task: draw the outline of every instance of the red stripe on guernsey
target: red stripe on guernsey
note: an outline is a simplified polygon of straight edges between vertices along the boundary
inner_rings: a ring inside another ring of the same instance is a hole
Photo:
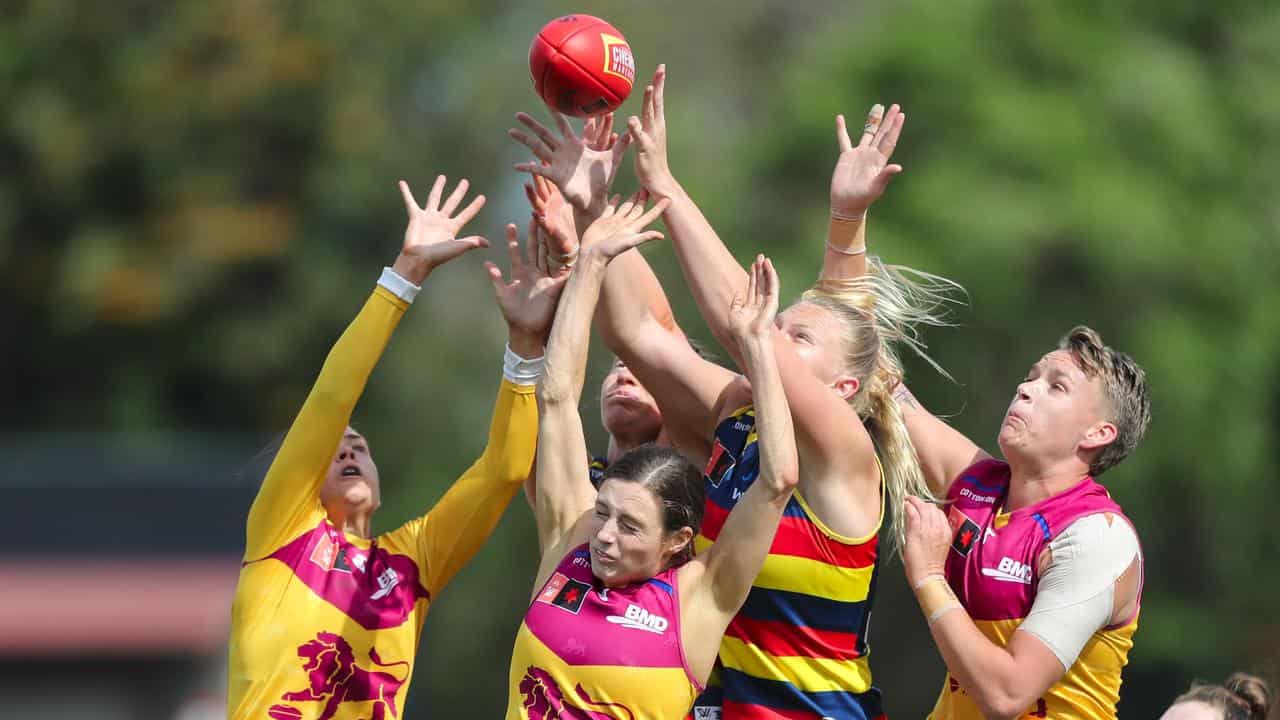
[[[806,558],[843,568],[862,568],[874,565],[877,557],[877,543],[871,542],[850,545],[827,538],[808,518],[783,516],[768,554]],[[700,534],[713,541],[717,538],[730,512],[713,502],[707,502],[705,508]]]
[[[722,706],[722,717],[735,718],[735,720],[814,720],[815,716],[811,711],[788,710],[772,708],[753,704],[743,704],[725,700]]]
[[[726,630],[726,635],[755,646],[774,657],[808,657],[843,661],[856,659],[862,656],[855,650],[859,646],[857,633],[824,630],[782,622],[752,619],[737,615]]]

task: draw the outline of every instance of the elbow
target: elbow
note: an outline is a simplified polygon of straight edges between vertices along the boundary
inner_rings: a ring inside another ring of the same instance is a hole
[[[775,485],[780,495],[789,495],[795,491],[799,483],[799,472],[797,466],[791,466],[781,470],[776,474]]]
[[[977,694],[975,698],[984,716],[992,720],[1015,720],[1026,711],[1033,701],[1002,690],[989,690]]]
[[[549,407],[561,406],[567,404],[576,404],[577,398],[572,383],[566,379],[560,378],[553,373],[544,373],[537,386],[536,393],[539,410],[543,411]]]

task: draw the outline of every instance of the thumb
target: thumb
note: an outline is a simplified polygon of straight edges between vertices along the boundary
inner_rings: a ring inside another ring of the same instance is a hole
[[[919,510],[914,501],[918,502],[914,496],[908,495],[904,500],[904,508],[905,528],[908,533],[915,529],[919,525],[920,519]]]
[[[424,247],[423,254],[435,267],[447,262],[465,253],[479,248],[488,247],[488,242],[485,238],[478,236],[469,236],[469,237],[436,243]]]
[[[903,171],[902,166],[897,164],[890,164],[885,167],[876,177],[873,184],[877,192],[883,192],[892,179]]]

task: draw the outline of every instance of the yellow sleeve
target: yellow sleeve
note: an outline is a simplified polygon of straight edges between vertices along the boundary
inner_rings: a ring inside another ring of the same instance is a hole
[[[500,387],[490,426],[487,445],[482,455],[446,492],[427,514],[385,535],[381,542],[393,552],[412,553],[421,571],[426,588],[435,596],[476,553],[492,532],[513,497],[521,490],[524,480],[532,473],[538,429],[538,416],[534,385],[515,385],[504,378]]]
[[[319,521],[324,513],[319,501],[319,490],[351,415],[371,373],[408,305],[390,292],[379,286],[331,350],[311,391],[269,469],[250,510],[247,523],[245,561],[265,557]]]

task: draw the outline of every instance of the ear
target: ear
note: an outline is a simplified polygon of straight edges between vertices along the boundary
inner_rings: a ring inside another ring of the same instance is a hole
[[[833,389],[843,398],[847,401],[851,401],[861,387],[861,382],[856,378],[844,376],[838,378],[833,385]]]
[[[692,529],[687,525],[668,535],[666,540],[665,555],[667,560],[684,550],[686,546],[692,547],[694,536]]]
[[[1080,448],[1086,450],[1099,450],[1115,441],[1118,436],[1118,430],[1113,423],[1104,421],[1096,424],[1086,431],[1080,443]]]

